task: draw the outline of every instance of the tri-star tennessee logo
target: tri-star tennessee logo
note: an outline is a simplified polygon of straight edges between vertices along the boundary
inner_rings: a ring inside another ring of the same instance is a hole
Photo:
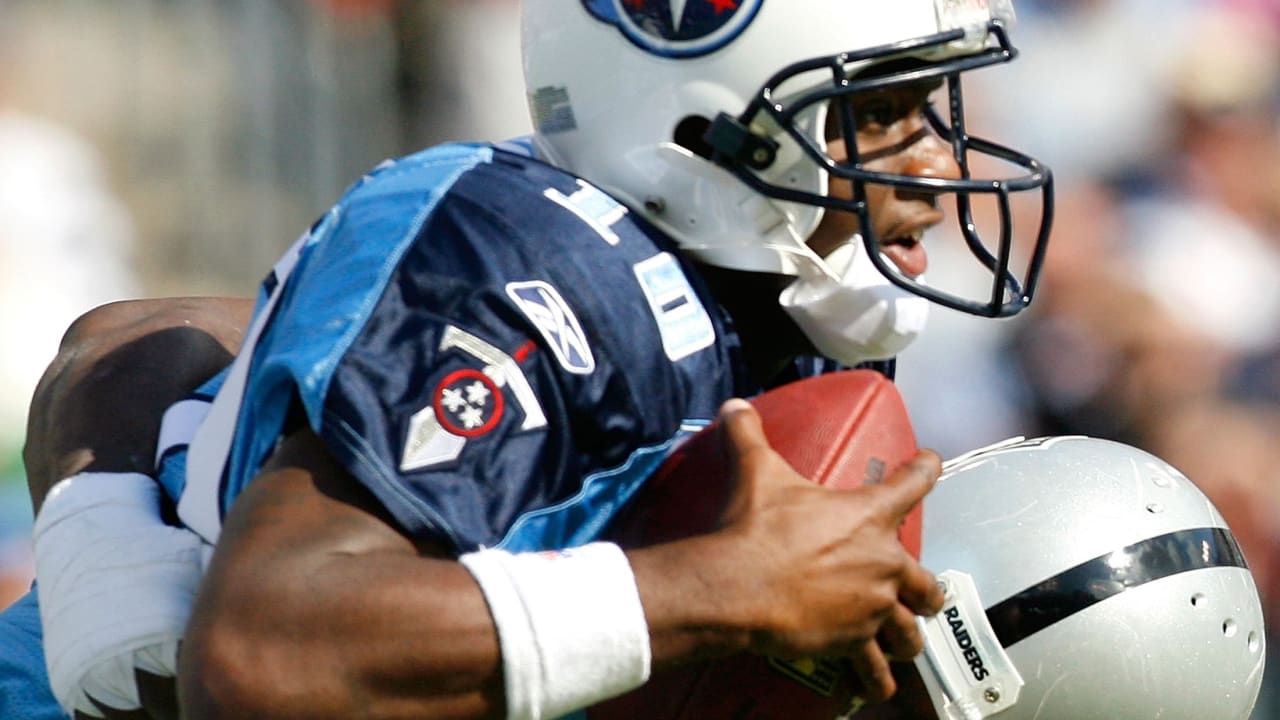
[[[482,435],[496,426],[502,415],[504,406],[503,394],[494,381],[479,370],[467,368],[452,373],[443,378],[437,386],[434,398],[436,416],[443,428],[457,435],[471,437]]]
[[[455,351],[468,359],[467,366],[450,371],[434,384],[430,403],[409,417],[399,468],[403,473],[425,469],[457,460],[467,444],[497,427],[505,414],[515,412],[519,421],[518,432],[540,429],[547,425],[546,417],[533,390],[515,358],[476,336],[454,326],[446,327],[439,346],[441,352]]]
[[[733,41],[754,19],[764,0],[582,0],[585,7],[601,21],[614,25],[634,44],[652,53],[668,57],[695,57],[715,51]]]

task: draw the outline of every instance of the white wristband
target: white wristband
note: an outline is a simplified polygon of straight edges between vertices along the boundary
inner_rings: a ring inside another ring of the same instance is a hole
[[[177,650],[211,549],[192,532],[165,524],[160,516],[159,486],[150,476],[132,473],[83,473],[60,481],[49,493],[36,521],[33,534],[40,609],[50,684],[59,703],[70,714],[77,710],[93,716],[102,715],[93,701],[120,710],[137,710],[140,705],[134,670],[138,667],[160,676],[175,676]]]
[[[598,542],[559,552],[513,554],[495,549],[462,555],[460,560],[481,586],[497,628],[503,661],[508,720],[550,720],[638,687],[648,679],[651,661],[648,629],[633,573],[622,549],[611,543]]]

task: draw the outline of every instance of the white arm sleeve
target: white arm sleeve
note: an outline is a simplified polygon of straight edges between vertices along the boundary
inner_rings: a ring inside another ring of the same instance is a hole
[[[132,473],[84,473],[60,481],[49,493],[35,523],[34,536],[36,569],[47,666],[54,695],[69,715],[77,710],[92,716],[102,716],[95,703],[122,710],[141,708],[134,672],[136,667],[161,676],[176,676],[177,650],[212,548],[190,531],[165,524],[160,515],[160,488],[150,476]]]

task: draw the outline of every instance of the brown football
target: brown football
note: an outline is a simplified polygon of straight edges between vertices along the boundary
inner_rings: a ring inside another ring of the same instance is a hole
[[[917,452],[917,443],[902,399],[891,381],[872,370],[849,370],[817,376],[778,387],[751,400],[760,413],[768,441],[800,474],[823,486],[848,489],[879,482]],[[842,660],[785,661],[754,655],[742,655],[683,666],[654,676],[646,685],[587,710],[589,720],[830,720],[847,711],[856,691],[856,677]],[[703,430],[676,449],[612,525],[608,538],[625,547],[641,547],[712,530],[731,494],[730,478],[724,474],[720,433]],[[918,558],[921,534],[921,505],[917,505],[903,523],[899,535],[907,550]]]

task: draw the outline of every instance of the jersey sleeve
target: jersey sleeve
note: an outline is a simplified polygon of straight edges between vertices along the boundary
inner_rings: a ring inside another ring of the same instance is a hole
[[[525,549],[566,546],[591,539],[661,461],[671,444],[703,423],[733,388],[733,374],[716,337],[725,331],[674,254],[607,195],[541,165],[505,163],[475,153],[448,157],[430,156],[383,169],[354,190],[324,222],[297,263],[253,355],[228,475],[228,498],[250,479],[277,439],[291,407],[302,406],[308,422],[353,477],[373,492],[409,535],[444,539],[460,553],[483,545]]]
[[[5,709],[5,717],[21,718],[25,720],[65,720],[66,716],[54,696],[49,684],[42,642],[42,631],[35,588],[0,612],[0,646],[5,649],[0,655],[0,708]]]

